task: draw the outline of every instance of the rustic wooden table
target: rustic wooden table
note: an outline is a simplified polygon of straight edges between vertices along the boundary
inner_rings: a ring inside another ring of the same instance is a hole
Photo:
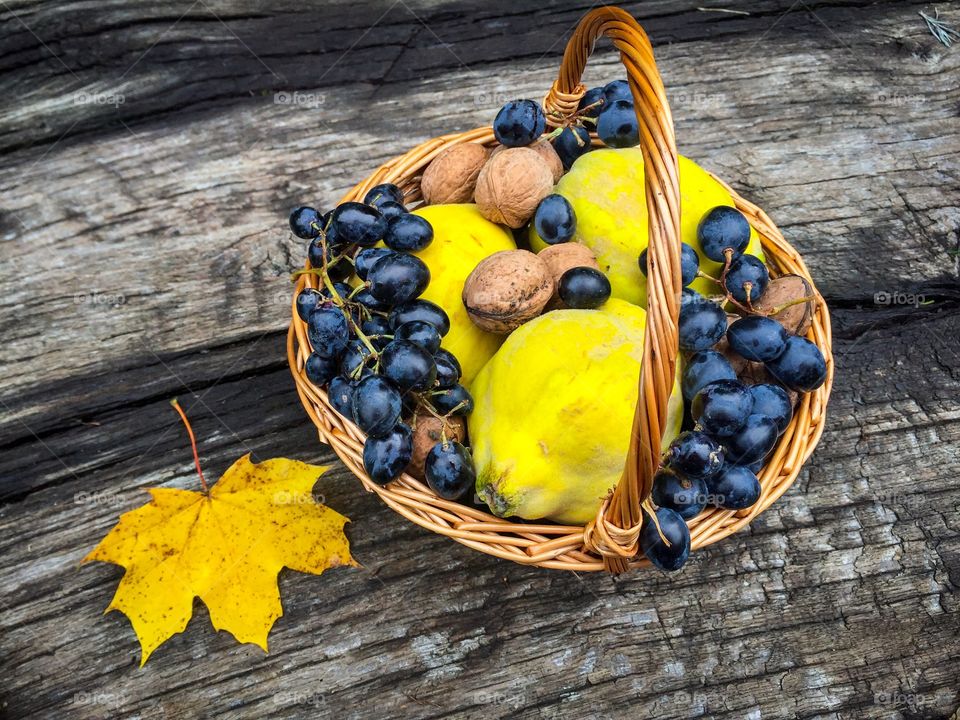
[[[301,263],[305,247],[285,229],[287,209],[306,200],[330,207],[348,186],[385,160],[425,138],[486,123],[505,99],[542,96],[554,78],[565,39],[589,4],[509,0],[475,3],[430,0],[295,2],[205,0],[152,3],[0,0],[0,196],[0,329],[0,714],[4,717],[180,717],[935,718],[957,717],[960,670],[960,289],[957,282],[960,241],[960,48],[939,45],[918,13],[934,7],[910,1],[676,0],[626,4],[650,32],[667,84],[681,148],[766,209],[805,257],[834,313],[837,379],[824,441],[794,487],[748,529],[702,552],[676,577],[642,572],[614,578],[529,569],[481,555],[403,521],[361,488],[318,440],[296,397],[283,354],[292,269]],[[178,395],[193,420],[207,473],[215,477],[243,452],[335,464],[317,490],[353,521],[348,530],[362,570],[337,569],[319,577],[281,573],[284,613],[271,634],[269,655],[214,631],[200,603],[187,631],[171,640],[140,671],[138,643],[123,615],[101,616],[123,571],[108,564],[78,567],[79,560],[151,486],[196,487],[185,434],[167,401]],[[622,76],[613,50],[605,46],[590,65],[588,81]],[[942,2],[943,18],[960,27],[960,6]]]

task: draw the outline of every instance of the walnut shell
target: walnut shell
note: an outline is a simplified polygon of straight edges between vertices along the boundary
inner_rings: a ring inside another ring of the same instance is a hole
[[[527,147],[515,147],[502,150],[491,157],[479,173],[475,190],[475,201],[481,214],[490,221],[503,224],[515,229],[523,226],[533,215],[540,201],[553,191],[553,174],[548,164],[538,152]]]
[[[509,250],[495,253],[481,261],[465,281],[462,298],[465,307],[472,321],[483,330],[499,334],[507,334],[529,320],[540,314],[554,293],[555,283],[545,262],[535,254],[525,250]]]
[[[554,184],[558,182],[564,173],[563,164],[552,143],[547,140],[539,140],[528,147],[538,153],[547,163],[553,174],[553,180]],[[504,145],[497,145],[492,151],[490,155],[491,158],[503,151],[507,149]]]
[[[476,143],[462,143],[446,149],[431,161],[423,173],[421,180],[421,191],[427,204],[466,203],[472,201],[477,178],[488,157],[487,149]]]
[[[445,433],[448,440],[462,442],[466,435],[466,426],[463,418],[456,416],[449,417],[444,421],[427,413],[421,413],[416,416],[412,425],[413,454],[406,471],[415,478],[423,480],[425,460],[428,453],[437,443],[441,442],[445,424]]]
[[[561,276],[568,270],[575,267],[591,267],[599,270],[600,268],[595,255],[593,251],[585,245],[574,242],[567,242],[548,246],[540,251],[538,255],[546,264],[555,284],[554,293],[546,309],[556,309],[564,306],[558,295],[558,284]]]
[[[761,313],[766,313],[791,301],[813,296],[814,292],[812,287],[806,279],[798,275],[788,274],[771,280],[766,290],[760,299],[752,305]],[[814,300],[793,305],[770,317],[781,323],[789,333],[804,336],[812,325],[814,309]]]

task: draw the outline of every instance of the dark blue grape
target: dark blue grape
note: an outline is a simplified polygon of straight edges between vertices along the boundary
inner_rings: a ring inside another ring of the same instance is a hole
[[[736,208],[725,206],[718,206],[706,213],[699,223],[697,231],[697,238],[705,255],[716,262],[725,262],[725,250],[732,250],[732,257],[738,257],[746,250],[750,237],[750,226],[744,215]]]
[[[354,264],[357,275],[361,280],[366,280],[368,272],[374,263],[381,258],[391,254],[393,251],[388,248],[374,247],[361,249],[354,258]]]
[[[421,216],[412,214],[404,214],[392,219],[388,224],[387,230],[384,236],[384,243],[393,250],[403,252],[418,252],[429,246],[433,240],[434,234],[431,224]]]
[[[680,309],[678,327],[680,348],[688,351],[696,352],[708,349],[719,341],[723,337],[727,327],[727,315],[719,305],[705,298],[692,296],[685,296]]]
[[[564,128],[558,136],[553,140],[554,148],[560,158],[565,170],[569,170],[579,157],[591,149],[591,140],[588,129],[578,126]]]
[[[603,87],[596,87],[588,90],[581,99],[578,105],[578,111],[583,111],[580,116],[586,118],[596,119],[601,111],[605,100]]]
[[[747,465],[763,459],[775,445],[779,435],[777,423],[772,419],[764,415],[751,414],[736,433],[723,439],[723,445],[725,458],[729,463],[739,465]]]
[[[385,183],[374,186],[364,196],[363,203],[378,208],[385,202],[403,203],[403,192],[399,187],[391,183]]]
[[[312,384],[319,387],[327,384],[338,372],[338,363],[335,358],[325,358],[315,353],[311,353],[308,357],[305,363],[305,374]]]
[[[731,436],[740,429],[751,412],[753,400],[746,386],[737,380],[718,380],[708,385],[698,392],[691,402],[691,416],[703,431],[715,438],[723,438]]]
[[[666,465],[681,474],[691,478],[707,478],[718,472],[724,460],[724,451],[714,440],[704,433],[699,431],[688,431],[678,435],[670,445],[665,455]]]
[[[305,288],[297,295],[296,302],[296,308],[298,315],[302,320],[306,321],[309,317],[309,313],[314,309],[323,298],[320,292],[311,288]]]
[[[373,315],[361,324],[361,330],[364,335],[373,338],[380,336],[392,334],[392,329],[387,318],[381,315]]]
[[[375,360],[374,355],[364,342],[356,338],[350,342],[340,359],[339,368],[340,374],[346,377],[354,379],[359,379],[363,369],[370,366]]]
[[[323,357],[330,358],[338,357],[346,347],[350,337],[348,322],[346,316],[340,308],[331,305],[317,307],[310,314],[308,318],[308,337],[314,352]]]
[[[720,380],[736,380],[736,373],[724,355],[714,350],[703,350],[692,355],[684,369],[681,386],[684,399],[690,401],[702,389],[711,383]]]
[[[449,500],[457,500],[474,488],[476,477],[475,469],[470,451],[460,443],[452,441],[439,442],[429,451],[425,460],[424,473],[428,485],[439,497]]]
[[[381,438],[369,437],[364,441],[363,456],[363,466],[368,476],[377,484],[383,486],[396,479],[402,474],[412,458],[413,449],[412,434],[410,428],[400,422],[391,431]]]
[[[563,273],[558,284],[558,293],[561,299],[566,306],[573,309],[594,309],[604,304],[609,298],[611,294],[611,285],[607,277],[599,270],[589,267],[574,267]]]
[[[388,344],[381,353],[380,362],[381,372],[403,392],[411,390],[423,392],[432,388],[436,379],[436,366],[431,353],[420,346],[408,340],[400,339],[395,339]]]
[[[770,384],[758,384],[749,387],[748,391],[753,399],[753,406],[752,413],[769,417],[776,423],[779,435],[783,433],[789,424],[793,414],[792,404],[789,396],[783,388]]]
[[[603,87],[603,96],[606,104],[610,104],[619,100],[624,100],[633,103],[633,97],[627,80],[613,80]]]
[[[620,99],[606,105],[600,114],[597,123],[597,134],[606,146],[616,148],[623,148],[636,146],[639,142],[639,135],[638,120],[632,102]]]
[[[372,295],[369,288],[363,288],[354,294],[352,298],[352,302],[363,306],[372,311],[378,311],[382,312],[390,310],[390,304],[382,301]]]
[[[694,248],[685,243],[681,243],[681,277],[684,288],[696,279],[699,268],[699,256]],[[639,268],[645,277],[647,274],[647,249],[643,249],[638,259]]]
[[[352,291],[351,287],[345,283],[341,282],[334,282],[333,287],[337,294],[341,299],[346,300]],[[323,299],[332,299],[333,296],[329,289],[325,286],[321,286],[319,293]]]
[[[402,407],[401,394],[393,384],[386,379],[377,375],[371,375],[359,381],[354,389],[352,405],[353,420],[362,431],[373,437],[384,437],[398,424]]]
[[[705,508],[707,491],[705,481],[701,479],[689,479],[679,475],[669,468],[660,468],[654,476],[651,497],[656,505],[669,508],[675,511],[684,519],[690,519],[696,516]]]
[[[442,390],[451,389],[459,382],[462,372],[460,364],[454,355],[441,347],[434,355],[434,359],[437,367],[437,372],[436,387]]]
[[[741,510],[753,506],[759,498],[762,489],[756,474],[747,467],[726,463],[718,474],[706,482],[708,494],[713,498],[712,502],[718,507],[729,510]]]
[[[341,376],[331,378],[328,389],[328,396],[331,404],[336,411],[341,415],[352,420],[353,418],[353,396],[356,385],[355,382]]]
[[[418,320],[414,320],[403,324],[396,328],[395,337],[398,339],[408,340],[426,349],[429,353],[434,354],[439,350],[441,343],[441,337],[437,329],[431,324],[425,321]]]
[[[298,207],[292,211],[289,218],[289,222],[292,232],[298,237],[304,239],[312,239],[318,236],[323,226],[323,219],[319,211],[311,207]]]
[[[387,228],[387,222],[378,210],[368,205],[355,202],[347,202],[338,206],[333,212],[331,223],[331,229],[335,234],[336,241],[340,244],[347,245],[373,246],[383,238]]]
[[[827,368],[825,359],[822,353],[815,344],[805,338],[798,336],[791,336],[787,338],[783,353],[773,360],[766,363],[766,366],[775,377],[788,388],[800,392],[809,392],[818,388],[825,382],[827,374]]]
[[[537,233],[544,242],[550,245],[567,242],[572,238],[576,230],[576,217],[573,207],[566,198],[558,194],[551,194],[542,200],[538,206],[534,218],[534,222]]]
[[[418,297],[428,286],[430,279],[430,271],[424,262],[415,256],[403,253],[393,253],[377,260],[367,273],[367,281],[371,294],[381,302],[393,306],[410,301]]]
[[[493,129],[497,140],[504,146],[511,147],[528,146],[538,139],[544,133],[546,123],[545,116],[540,105],[532,100],[515,100],[507,103],[500,109],[493,123]]]
[[[388,222],[407,213],[409,211],[401,203],[390,200],[380,203],[377,208]]]
[[[471,395],[463,385],[456,384],[452,388],[431,394],[429,399],[434,407],[439,413],[444,415],[465,416],[472,412],[474,405],[474,401]]]
[[[725,279],[725,286],[727,290],[738,302],[746,304],[749,295],[750,302],[756,302],[764,293],[769,283],[769,274],[765,265],[755,257],[748,255],[742,255],[732,260]]]
[[[691,547],[691,540],[689,530],[683,518],[676,511],[662,506],[656,510],[656,516],[660,529],[658,533],[657,524],[649,517],[645,515],[639,539],[640,548],[649,561],[659,569],[670,572],[678,570],[687,562]],[[661,531],[666,538],[669,545],[659,536]]]
[[[727,339],[731,348],[737,353],[748,360],[760,362],[765,362],[775,359],[785,350],[788,333],[780,323],[770,318],[756,315],[751,315],[742,318],[731,324],[727,331]]]
[[[396,306],[390,314],[390,324],[394,329],[407,322],[414,320],[421,320],[429,323],[436,327],[441,336],[445,336],[450,328],[450,321],[448,315],[441,307],[430,301],[423,299],[418,299]]]

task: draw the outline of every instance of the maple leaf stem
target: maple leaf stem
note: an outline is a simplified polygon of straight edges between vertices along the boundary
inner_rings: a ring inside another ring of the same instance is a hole
[[[209,489],[201,469],[195,436],[188,419],[185,413],[179,404],[177,399],[173,398],[170,402],[181,418],[187,430],[190,439],[196,468],[203,490],[204,494],[209,494]]]

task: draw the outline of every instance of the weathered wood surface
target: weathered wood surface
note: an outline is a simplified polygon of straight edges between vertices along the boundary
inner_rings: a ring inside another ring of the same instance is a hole
[[[193,419],[207,472],[214,477],[242,452],[333,463],[300,408],[283,360],[290,271],[304,250],[284,229],[286,209],[308,199],[327,207],[375,164],[432,135],[486,123],[504,98],[541,96],[552,81],[564,41],[588,2],[314,2],[43,3],[6,1],[0,4],[0,224],[3,259],[0,270],[0,715],[7,717],[358,717],[949,718],[958,709],[960,538],[960,289],[956,280],[960,237],[960,48],[945,49],[926,32],[916,2],[765,2],[725,4],[750,15],[698,11],[704,0],[629,3],[653,37],[674,109],[681,148],[762,205],[803,253],[834,310],[837,380],[828,429],[814,458],[790,492],[746,531],[700,553],[680,575],[578,576],[505,564],[413,527],[367,495],[339,465],[316,490],[354,521],[348,530],[363,570],[281,576],[285,614],[271,633],[269,656],[213,631],[200,603],[187,632],[162,647],[144,670],[137,670],[138,644],[122,615],[101,616],[122,573],[118,567],[76,565],[122,512],[142,503],[146,486],[195,487],[187,443],[167,400],[178,395]],[[619,77],[615,55],[605,46],[588,68],[592,80]],[[960,6],[941,2],[943,16],[960,26]],[[896,296],[889,306],[875,302],[876,292]]]

